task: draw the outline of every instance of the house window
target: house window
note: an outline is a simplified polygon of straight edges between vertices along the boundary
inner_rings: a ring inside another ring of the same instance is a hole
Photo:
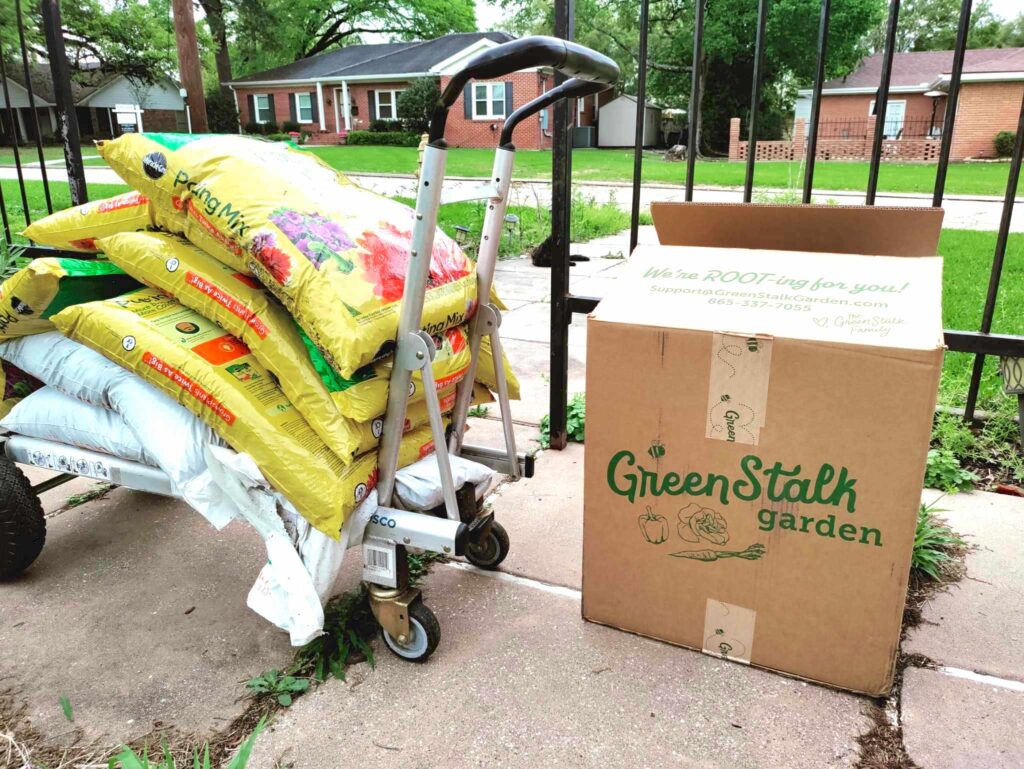
[[[473,94],[473,109],[472,113],[474,119],[492,119],[505,117],[505,83],[475,83]]]
[[[393,120],[398,118],[397,111],[397,99],[402,90],[379,90],[375,92],[376,104],[376,111],[377,119],[382,120]]]
[[[272,116],[270,96],[265,94],[258,94],[254,96],[254,114],[253,118],[257,124],[267,123],[271,121]]]
[[[309,93],[297,93],[293,95],[295,100],[295,111],[298,123],[313,123],[313,117],[312,95]]]
[[[887,105],[884,123],[884,135],[886,139],[890,139],[901,138],[904,126],[906,104],[906,100],[890,100]],[[870,100],[868,115],[876,115],[876,109],[875,100]]]

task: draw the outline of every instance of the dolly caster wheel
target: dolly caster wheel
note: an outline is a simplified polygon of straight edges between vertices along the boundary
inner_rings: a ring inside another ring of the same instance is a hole
[[[410,637],[401,642],[382,628],[382,633],[385,643],[392,652],[403,659],[415,662],[424,662],[429,658],[436,648],[440,639],[440,626],[433,612],[419,600],[409,607],[409,621]]]
[[[467,542],[465,556],[468,561],[479,568],[486,570],[495,570],[504,561],[510,549],[510,541],[508,533],[502,525],[496,521],[491,523],[489,532],[479,542]]]

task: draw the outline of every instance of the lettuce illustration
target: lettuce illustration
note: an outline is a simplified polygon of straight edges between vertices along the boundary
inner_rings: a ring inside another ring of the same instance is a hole
[[[726,521],[721,515],[713,510],[691,503],[678,512],[679,523],[677,529],[679,535],[683,540],[694,543],[698,543],[703,539],[720,546],[726,544],[729,540]]]

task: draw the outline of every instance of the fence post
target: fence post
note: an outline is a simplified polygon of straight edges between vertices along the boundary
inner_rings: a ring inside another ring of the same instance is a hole
[[[870,115],[867,120],[864,135],[862,139],[863,144],[860,153],[865,158],[870,159],[871,156],[872,140],[875,130],[877,119],[876,115]]]
[[[734,117],[730,119],[729,143],[729,161],[740,161],[740,133],[741,121],[739,117]]]
[[[71,91],[69,67],[66,56],[63,34],[59,0],[41,0],[40,8],[44,29],[58,116],[58,128],[63,146],[72,206],[88,202],[87,188],[81,151],[81,141],[75,106]]]
[[[793,153],[793,161],[801,161],[806,157],[807,147],[806,119],[802,117],[797,117],[794,122],[792,141]]]

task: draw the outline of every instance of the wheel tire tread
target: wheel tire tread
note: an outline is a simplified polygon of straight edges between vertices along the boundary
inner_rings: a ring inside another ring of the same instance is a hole
[[[15,464],[4,457],[0,457],[0,580],[9,580],[20,574],[36,560],[45,543],[46,523],[42,507],[27,478]]]
[[[510,538],[506,529],[499,522],[495,521],[491,524],[491,533],[495,538],[498,544],[498,556],[493,562],[487,563],[481,563],[474,559],[471,548],[466,549],[465,556],[473,565],[485,570],[496,570],[506,558],[510,550]]]

